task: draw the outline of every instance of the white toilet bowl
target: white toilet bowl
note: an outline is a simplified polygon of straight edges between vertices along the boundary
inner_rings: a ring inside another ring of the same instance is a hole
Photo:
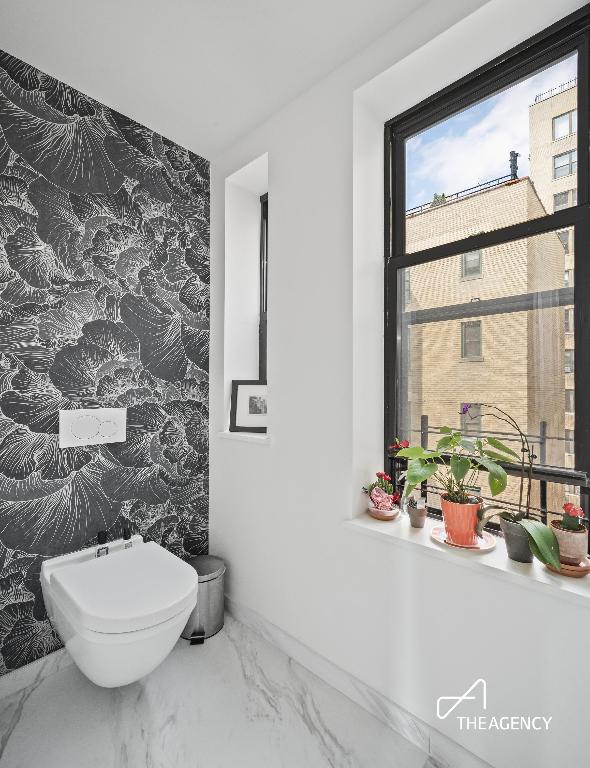
[[[197,601],[198,579],[196,571],[185,562],[153,542],[145,543],[140,536],[133,536],[130,549],[123,549],[123,540],[109,543],[109,554],[97,559],[95,547],[45,561],[42,565],[41,580],[43,594],[50,621],[76,664],[91,681],[102,687],[116,687],[131,683],[148,674],[160,664],[173,648]]]

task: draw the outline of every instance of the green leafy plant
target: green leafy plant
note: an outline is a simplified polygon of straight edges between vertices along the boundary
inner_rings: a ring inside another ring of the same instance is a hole
[[[404,497],[408,496],[420,484],[432,478],[443,488],[443,494],[448,500],[458,503],[468,503],[479,500],[473,496],[472,488],[476,484],[480,471],[486,470],[491,495],[497,497],[507,486],[507,474],[498,462],[511,462],[517,454],[494,437],[471,439],[463,436],[460,431],[444,426],[439,429],[441,436],[436,445],[436,450],[432,451],[419,446],[401,449],[396,456],[408,458],[408,466],[405,480]]]
[[[537,458],[532,449],[527,436],[522,430],[514,418],[505,411],[491,404],[480,403],[480,417],[486,416],[491,417],[510,426],[518,435],[521,447],[520,466],[519,498],[518,509],[514,510],[495,505],[482,506],[478,513],[478,525],[477,530],[478,536],[482,535],[484,525],[495,517],[500,517],[508,522],[520,525],[527,535],[529,546],[534,557],[544,564],[548,564],[560,571],[559,545],[552,529],[540,521],[534,519],[530,509],[532,481],[534,460]],[[463,413],[468,414],[471,406],[467,404]],[[512,450],[512,455],[518,459],[518,455]]]

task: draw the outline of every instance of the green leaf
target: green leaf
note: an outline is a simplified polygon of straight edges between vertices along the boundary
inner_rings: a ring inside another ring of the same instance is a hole
[[[437,471],[438,467],[436,464],[424,462],[419,458],[409,460],[406,476],[406,484],[404,490],[404,496],[407,497],[414,489],[418,485],[427,480]]]
[[[450,434],[453,432],[452,428],[451,428],[447,426],[442,426],[441,428],[440,426],[439,432],[442,434]]]
[[[497,450],[507,453],[519,459],[520,459],[519,455],[513,450],[497,439],[492,437],[487,437],[487,443]]]
[[[464,438],[460,440],[460,444],[462,448],[463,448],[470,453],[474,453],[476,452],[476,448],[475,443],[471,440]]]
[[[545,564],[549,564],[556,569],[560,571],[559,546],[555,535],[551,528],[538,521],[523,519],[518,522],[527,533],[531,550],[535,557]]]
[[[452,456],[450,462],[451,471],[457,483],[461,482],[471,467],[471,462],[469,458],[457,454]]]
[[[396,454],[397,457],[404,457],[410,459],[425,459],[423,460],[438,458],[441,454],[437,451],[430,451],[419,446],[412,447],[406,448],[399,450]]]
[[[487,457],[482,454],[477,460],[480,465],[483,466],[488,473],[488,484],[493,497],[504,491],[507,485],[507,475],[504,469]]]
[[[513,463],[512,457],[492,451],[484,449],[483,454],[488,457],[497,462]]]
[[[454,440],[452,435],[446,435],[438,440],[436,445],[438,450],[443,450],[454,444]]]

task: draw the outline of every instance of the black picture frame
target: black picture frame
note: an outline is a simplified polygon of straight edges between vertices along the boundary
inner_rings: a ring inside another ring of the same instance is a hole
[[[241,425],[237,423],[238,400],[239,388],[242,386],[253,386],[257,385],[262,386],[267,386],[267,382],[264,378],[263,380],[232,380],[232,385],[230,407],[230,417],[229,432],[263,433],[267,432],[267,426],[259,426]]]

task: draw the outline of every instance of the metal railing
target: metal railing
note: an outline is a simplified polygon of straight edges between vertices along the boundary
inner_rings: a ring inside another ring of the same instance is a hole
[[[554,96],[577,85],[577,77],[570,80],[552,88],[535,96],[534,104],[536,104]]]
[[[412,216],[426,211],[470,196],[489,189],[502,185],[509,181],[518,181],[510,174],[484,182],[475,186],[447,195],[445,193],[443,199],[439,198],[435,201],[431,201],[411,208],[406,210],[406,216]]]

